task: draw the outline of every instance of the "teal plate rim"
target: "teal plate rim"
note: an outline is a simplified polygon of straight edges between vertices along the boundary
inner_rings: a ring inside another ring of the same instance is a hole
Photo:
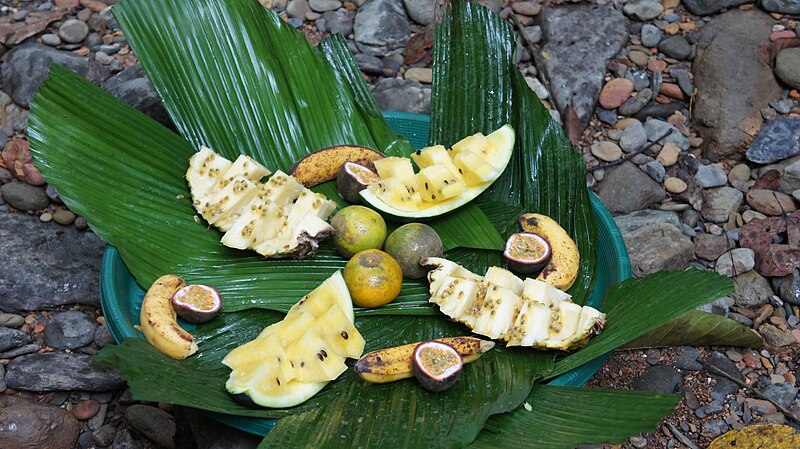
[[[104,252],[100,275],[100,285],[101,307],[110,331],[118,343],[127,338],[144,338],[135,329],[136,322],[132,319],[134,303],[139,303],[144,296],[145,290],[137,284],[115,247],[108,245]],[[598,224],[598,242],[599,272],[588,304],[597,307],[602,303],[603,295],[608,287],[631,276],[631,267],[624,241],[609,212],[594,194],[590,194],[592,205]],[[415,147],[420,148],[427,144],[430,119],[428,115],[391,111],[385,111],[384,116],[390,127],[397,133],[406,137]],[[231,427],[259,436],[266,435],[277,423],[277,419],[241,417],[202,410],[207,416]],[[611,354],[610,352],[547,382],[551,385],[564,386],[582,386],[595,374]]]

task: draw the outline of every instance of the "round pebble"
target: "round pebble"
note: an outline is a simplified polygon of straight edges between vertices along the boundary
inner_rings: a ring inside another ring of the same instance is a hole
[[[673,177],[669,177],[664,180],[664,186],[667,191],[674,194],[678,194],[684,192],[687,188],[687,184],[679,178]]]
[[[74,44],[82,42],[85,37],[89,34],[89,28],[87,24],[79,20],[73,19],[69,19],[64,22],[59,29],[58,34],[59,36],[64,42]]]
[[[602,107],[606,109],[615,109],[622,105],[630,96],[634,90],[634,86],[631,80],[624,78],[615,78],[606,83],[602,89],[599,98],[599,102]]]
[[[70,225],[75,221],[76,217],[74,213],[66,209],[62,209],[55,212],[52,216],[53,221],[61,225]]]
[[[616,161],[622,157],[622,151],[618,145],[612,142],[606,141],[600,141],[602,142],[597,142],[591,145],[591,153],[599,159],[608,162]]]
[[[77,217],[74,222],[74,224],[75,228],[79,231],[84,231],[88,229],[88,224],[87,220],[83,217]]]
[[[41,222],[49,222],[53,219],[53,215],[51,213],[47,212],[44,213],[39,216]]]
[[[99,402],[93,399],[82,401],[75,405],[75,406],[72,410],[72,412],[77,419],[82,420],[87,420],[91,418],[97,414],[100,408]]]
[[[680,149],[672,142],[666,142],[658,154],[657,159],[661,161],[664,166],[667,167],[674,165],[677,161],[680,153]]]

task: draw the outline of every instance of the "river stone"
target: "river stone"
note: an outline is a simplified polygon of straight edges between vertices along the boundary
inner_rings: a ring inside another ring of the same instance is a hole
[[[103,89],[118,99],[126,103],[161,123],[170,126],[171,121],[158,95],[152,85],[146,77],[144,72],[141,66],[137,64],[122,71],[107,80],[103,85]]]
[[[23,182],[11,182],[0,186],[0,193],[2,197],[10,206],[22,211],[36,211],[44,209],[49,205],[50,201],[45,192],[44,188],[27,184]]]
[[[113,442],[112,449],[141,449],[142,445],[131,433],[127,428],[120,428],[116,433],[115,437]]]
[[[612,214],[623,214],[642,209],[646,209],[651,205],[660,201],[666,197],[666,193],[662,187],[656,183],[631,162],[626,162],[618,166],[607,170],[604,178],[599,187],[598,195],[600,199]]]
[[[746,154],[747,159],[758,164],[766,164],[782,160],[795,155],[800,154],[800,117],[783,117],[769,122],[764,126],[753,141]]]
[[[723,169],[716,165],[700,165],[698,168],[694,178],[700,187],[705,188],[709,188],[722,186],[727,183],[727,176]]]
[[[428,25],[432,23],[434,19],[435,1],[433,0],[404,0],[404,4],[407,12],[413,21],[421,25]]]
[[[786,276],[774,278],[771,279],[773,288],[782,300],[794,305],[800,305],[800,269],[796,269],[793,273]]]
[[[763,121],[760,111],[772,100],[781,96],[781,88],[775,79],[770,66],[759,59],[759,47],[767,42],[773,21],[769,15],[754,9],[749,11],[730,11],[714,19],[701,30],[697,44],[697,54],[693,63],[694,80],[698,91],[695,99],[692,117],[704,141],[704,156],[713,161],[729,158],[740,158],[761,127]]]
[[[351,34],[353,30],[353,20],[350,14],[345,10],[338,10],[334,11],[329,11],[324,13],[322,18],[325,20],[325,29],[332,34],[341,34],[344,36]]]
[[[647,368],[645,372],[641,376],[634,380],[632,386],[634,390],[655,392],[660,393],[673,393],[677,392],[682,384],[682,377],[680,373],[673,368],[667,366],[655,365]]]
[[[753,2],[753,0],[682,0],[682,4],[694,14],[699,16],[703,16],[713,14],[727,8],[729,8],[743,4]]]
[[[62,41],[72,44],[82,42],[89,32],[89,28],[86,23],[76,19],[69,19],[64,21],[58,31],[58,34]]]
[[[762,392],[776,401],[777,403],[786,408],[790,408],[798,392],[797,387],[787,382],[782,382],[769,385],[763,388]]]
[[[71,390],[92,391],[108,391],[117,389],[125,383],[114,369],[101,368],[94,366],[89,355],[58,352],[25,355],[14,359],[7,365],[6,381],[9,388],[38,392]]]
[[[676,212],[645,209],[614,217],[615,223],[621,233],[626,234],[648,226],[659,224],[666,224],[674,226],[679,230],[681,223]]]
[[[656,47],[662,38],[664,33],[657,27],[649,23],[643,25],[641,32],[641,40],[642,44],[646,47]]]
[[[797,208],[792,197],[782,193],[769,190],[757,189],[750,189],[746,195],[746,202],[755,210],[769,216],[779,216],[785,213],[794,212]]]
[[[789,86],[796,89],[800,88],[800,48],[787,48],[782,50],[781,50],[776,59],[774,72],[778,78]]]
[[[763,9],[769,12],[781,13],[785,14],[800,15],[800,1],[796,0],[762,0],[761,5]]]
[[[67,311],[55,315],[47,324],[44,331],[45,344],[50,347],[58,349],[76,349],[90,344],[94,339],[97,322],[88,315],[82,312],[76,311]]]
[[[744,195],[739,191],[731,187],[724,186],[719,188],[707,195],[703,203],[701,211],[702,216],[707,220],[716,223],[723,223],[728,221],[730,214],[738,209],[742,202]]]
[[[6,327],[0,327],[0,353],[4,353],[9,350],[22,346],[31,342],[32,340],[28,334],[20,330]]]
[[[590,149],[592,154],[599,159],[606,162],[615,161],[622,157],[622,151],[618,145],[610,141],[599,141],[591,145]]]
[[[546,43],[542,48],[542,54],[548,54],[548,58],[542,58],[544,71],[548,80],[552,98],[561,115],[564,116],[566,107],[572,105],[579,119],[581,130],[586,127],[592,115],[599,96],[608,60],[620,51],[627,41],[628,35],[627,25],[624,16],[610,5],[568,5],[544,10],[540,16],[543,39]]]
[[[383,56],[401,51],[410,37],[410,30],[405,8],[402,0],[369,0],[358,9],[355,17],[354,28],[355,42],[361,52],[377,56]]]
[[[630,0],[625,3],[623,10],[625,14],[639,21],[647,21],[658,17],[664,10],[664,9],[660,2],[656,0]]]
[[[2,80],[3,90],[12,97],[17,104],[27,108],[35,93],[48,74],[50,64],[53,63],[64,66],[95,83],[99,84],[108,77],[108,72],[101,64],[86,57],[76,55],[71,52],[60,51],[46,45],[37,43],[31,43],[17,46],[5,55],[6,59],[2,66]]]
[[[639,277],[665,270],[677,270],[685,268],[694,257],[694,246],[689,238],[683,234],[679,228],[670,224],[660,223],[640,228],[622,235],[628,251],[634,276]]]
[[[80,424],[70,413],[56,406],[21,399],[17,399],[12,402],[9,398],[0,399],[0,447],[11,449],[62,449],[75,447],[80,433]]]
[[[619,114],[628,116],[636,114],[644,108],[651,100],[653,95],[652,90],[648,88],[644,88],[633,96],[627,99],[618,109]]]
[[[99,273],[105,243],[94,233],[78,231],[72,227],[64,227],[44,224],[37,217],[18,214],[0,214],[0,240],[3,244],[5,260],[0,269],[0,309],[7,312],[16,313],[33,310],[39,310],[77,303],[99,307]]]
[[[691,54],[692,49],[691,46],[683,36],[677,35],[665,39],[660,42],[658,46],[658,49],[667,56],[675,59],[682,60],[688,58]]]
[[[430,87],[425,87],[418,81],[393,78],[382,78],[375,86],[372,91],[378,105],[383,110],[391,110],[426,114],[430,112],[431,91]]]
[[[689,149],[690,143],[686,137],[674,126],[667,122],[656,119],[645,121],[643,127],[649,141],[663,145],[667,143],[674,143],[679,149],[684,151]]]
[[[737,306],[756,308],[769,302],[773,292],[767,279],[762,276],[754,270],[733,277],[735,292],[732,296]]]
[[[712,366],[734,378],[742,382],[746,380],[739,369],[734,362],[729,359],[720,352],[716,351],[704,361],[708,364]],[[717,381],[714,387],[714,391],[725,395],[737,392],[739,388],[735,383],[723,377],[709,373],[710,377]]]
[[[628,153],[638,150],[645,146],[647,142],[647,137],[641,122],[635,121],[625,128],[620,135],[620,146],[622,150]]]
[[[711,261],[715,261],[724,253],[736,247],[735,241],[723,235],[719,236],[711,234],[700,233],[694,238],[695,250],[695,254],[698,258]]]
[[[745,273],[753,269],[755,265],[755,255],[753,250],[748,248],[736,248],[721,255],[717,260],[715,264],[715,271],[720,274],[726,276],[731,277]]]
[[[175,449],[175,444],[174,439],[176,430],[176,426],[174,417],[168,413],[155,407],[141,404],[136,404],[129,407],[125,412],[125,420],[128,426],[143,436],[152,441],[161,447],[168,449]]]

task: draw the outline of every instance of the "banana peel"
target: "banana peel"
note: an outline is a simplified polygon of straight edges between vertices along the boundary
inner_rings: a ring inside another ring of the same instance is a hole
[[[182,328],[177,322],[177,315],[171,303],[171,299],[175,292],[186,285],[185,281],[176,275],[169,274],[158,278],[148,290],[143,301],[140,316],[140,329],[149,343],[164,354],[173,359],[184,359],[197,352],[198,347],[193,336]]]
[[[580,256],[577,245],[567,232],[556,221],[549,217],[541,214],[527,213],[519,217],[519,223],[523,231],[538,234],[547,240],[551,247],[552,255],[550,260],[544,267],[536,279],[547,283],[563,291],[568,290],[576,280],[579,272]]]
[[[387,383],[414,377],[412,366],[412,357],[414,349],[422,342],[408,344],[374,351],[365,355],[355,364],[354,369],[359,376],[364,380],[371,383]],[[461,355],[464,364],[470,363],[480,358],[483,354],[495,346],[494,342],[472,337],[464,336],[460,337],[449,337],[434,340],[453,346]]]
[[[321,149],[306,156],[295,164],[291,169],[289,173],[305,186],[310,187],[336,179],[341,166],[346,162],[353,162],[375,171],[373,161],[384,158],[386,156],[378,151],[365,147],[350,145],[340,145]]]

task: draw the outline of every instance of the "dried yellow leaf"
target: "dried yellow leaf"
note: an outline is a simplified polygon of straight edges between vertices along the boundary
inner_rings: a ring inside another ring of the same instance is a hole
[[[732,448],[741,449],[761,449],[765,448],[776,449],[797,449],[800,445],[800,435],[791,427],[783,425],[751,425],[740,429],[731,431],[715,439],[707,449],[728,449]]]

